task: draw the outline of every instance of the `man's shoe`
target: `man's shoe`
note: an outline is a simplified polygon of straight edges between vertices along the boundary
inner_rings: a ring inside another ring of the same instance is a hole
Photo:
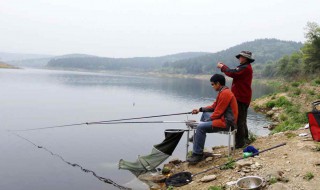
[[[187,159],[187,163],[188,162],[193,165],[198,163],[203,160],[204,156],[203,158],[203,154],[192,154],[192,156]]]

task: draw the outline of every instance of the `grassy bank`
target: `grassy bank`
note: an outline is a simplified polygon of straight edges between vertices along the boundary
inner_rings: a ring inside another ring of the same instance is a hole
[[[257,99],[252,102],[252,106],[254,109],[256,111],[264,113],[273,120],[275,124],[273,132],[278,132],[290,130],[295,130],[305,125],[308,121],[306,115],[306,113],[312,109],[311,104],[313,102],[320,99],[320,77],[312,80],[304,80],[296,81],[292,82],[283,80],[262,80],[258,81],[274,87],[276,90],[276,92]]]

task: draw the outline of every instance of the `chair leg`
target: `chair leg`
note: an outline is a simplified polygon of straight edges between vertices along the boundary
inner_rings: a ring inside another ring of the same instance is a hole
[[[231,152],[231,132],[229,132],[228,135],[228,155],[230,158]]]

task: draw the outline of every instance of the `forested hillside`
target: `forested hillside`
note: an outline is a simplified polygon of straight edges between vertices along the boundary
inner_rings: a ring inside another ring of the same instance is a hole
[[[118,70],[141,71],[154,71],[168,73],[191,74],[205,74],[212,73],[216,68],[216,62],[221,61],[232,67],[238,65],[238,62],[234,56],[243,50],[248,50],[253,52],[256,60],[254,64],[259,65],[278,60],[280,58],[298,51],[302,47],[302,43],[290,41],[283,41],[275,39],[259,39],[250,42],[246,42],[216,53],[191,52],[157,57],[147,57],[125,58],[111,58],[91,56],[75,56],[77,57],[69,56],[57,57],[50,60],[47,66],[51,68],[68,69],[100,70]]]
[[[145,57],[123,58],[110,58],[93,56],[81,57],[68,57],[64,56],[55,58],[50,60],[47,66],[52,68],[69,69],[76,69],[99,70],[141,70],[145,71],[158,70],[162,67],[164,63],[177,61],[179,60],[188,59],[204,55],[209,53],[203,52],[185,52],[187,53],[182,53],[164,56],[158,57]]]
[[[229,66],[234,67],[239,64],[235,56],[238,53],[243,50],[247,50],[253,52],[255,60],[254,65],[264,64],[268,62],[277,60],[285,55],[289,55],[297,51],[302,47],[302,43],[299,43],[291,41],[283,41],[275,39],[259,39],[250,42],[246,42],[216,53],[209,54],[202,56],[186,60],[182,60],[171,63],[166,63],[163,69],[169,72],[175,73],[178,72],[180,73],[195,74],[212,73],[216,68],[216,63],[220,61],[225,63]]]
[[[301,50],[291,54],[292,55],[287,55],[276,61],[268,63],[264,68],[261,74],[262,77],[275,77],[296,78],[294,79],[301,78],[306,78],[319,77],[320,71],[320,26],[314,22],[310,22],[307,24],[305,36],[307,40]]]

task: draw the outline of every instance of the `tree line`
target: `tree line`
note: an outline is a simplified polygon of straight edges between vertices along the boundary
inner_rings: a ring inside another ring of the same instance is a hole
[[[287,55],[276,61],[270,62],[262,69],[261,76],[264,77],[272,77],[301,78],[307,78],[315,76],[319,76],[320,72],[320,28],[318,24],[314,22],[308,22],[306,27],[306,31],[305,35],[306,41],[303,46],[300,50],[295,52],[290,55]]]

